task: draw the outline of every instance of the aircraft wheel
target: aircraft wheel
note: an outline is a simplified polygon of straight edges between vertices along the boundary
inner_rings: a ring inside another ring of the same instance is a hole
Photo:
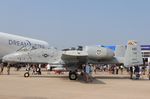
[[[30,76],[29,72],[25,72],[27,73],[24,73],[24,77],[29,77]]]
[[[70,72],[69,75],[69,79],[72,80],[76,80],[77,79],[77,75],[76,72]]]

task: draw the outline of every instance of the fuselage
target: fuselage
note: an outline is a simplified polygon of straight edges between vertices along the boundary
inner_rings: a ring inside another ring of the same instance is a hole
[[[0,32],[0,59],[4,56],[11,53],[15,52],[21,48],[24,47],[31,47],[38,48],[42,48],[46,49],[44,48],[49,48],[49,44],[47,42],[40,40],[30,38],[16,35],[6,33]]]

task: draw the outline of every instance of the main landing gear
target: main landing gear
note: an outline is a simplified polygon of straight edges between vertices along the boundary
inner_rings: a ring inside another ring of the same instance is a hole
[[[70,71],[69,74],[69,79],[72,80],[76,80],[78,78],[77,73],[76,71]]]

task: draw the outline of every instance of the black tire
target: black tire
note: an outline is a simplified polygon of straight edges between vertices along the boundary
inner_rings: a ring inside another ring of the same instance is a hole
[[[69,75],[69,79],[72,80],[76,80],[77,79],[77,75],[76,72],[70,72]]]
[[[29,77],[30,76],[29,72],[25,72],[27,73],[24,73],[24,77]]]

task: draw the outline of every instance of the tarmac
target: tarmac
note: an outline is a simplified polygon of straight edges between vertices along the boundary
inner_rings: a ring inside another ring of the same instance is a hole
[[[0,76],[0,99],[149,99],[150,95],[150,80],[147,79],[146,76],[142,78],[139,80],[133,80],[129,79],[129,75],[127,73],[122,75],[111,75],[107,73],[100,73],[94,74],[94,78],[93,82],[87,83],[85,83],[82,79],[82,77],[79,77],[79,79],[75,81],[72,81],[68,79],[68,73],[65,73],[61,75],[55,74],[53,73],[47,74],[47,72],[43,71],[41,76],[37,75],[36,76],[32,75],[32,76],[28,78],[24,78],[23,75],[25,71],[23,70],[19,71],[15,71],[11,69],[10,75],[6,75],[6,71],[1,75]]]

